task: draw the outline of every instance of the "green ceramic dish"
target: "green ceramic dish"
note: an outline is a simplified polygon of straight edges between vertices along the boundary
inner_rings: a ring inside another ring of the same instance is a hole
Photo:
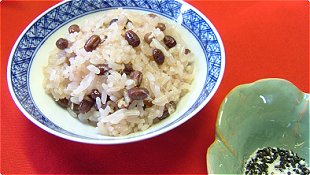
[[[219,111],[216,126],[216,137],[215,141],[209,148],[207,152],[207,168],[209,174],[242,174],[244,163],[256,149],[264,147],[278,147],[291,150],[307,160],[305,161],[309,166],[309,94],[304,93],[291,83],[285,80],[279,79],[263,79],[250,84],[241,85],[232,90],[227,96],[222,103]]]

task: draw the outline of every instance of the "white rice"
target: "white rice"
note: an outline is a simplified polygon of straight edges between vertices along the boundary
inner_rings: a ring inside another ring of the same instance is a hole
[[[154,18],[144,13],[127,10],[118,9],[92,19],[86,20],[84,24],[78,24],[80,28],[80,32],[71,33],[64,34],[63,38],[67,39],[69,44],[67,48],[63,50],[57,48],[51,54],[49,58],[48,64],[44,69],[44,88],[55,100],[66,99],[77,106],[84,100],[90,98],[91,91],[96,89],[102,94],[94,99],[94,104],[88,112],[84,113],[74,112],[72,108],[68,107],[69,113],[83,122],[97,123],[98,130],[101,134],[111,136],[120,136],[129,134],[135,132],[146,130],[160,120],[164,112],[166,104],[173,102],[177,104],[182,97],[190,90],[193,74],[192,53],[185,54],[186,44],[182,41],[181,34],[178,30],[178,25],[159,16]],[[146,88],[149,92],[147,99],[142,100],[131,100],[127,91],[137,85],[135,81],[128,75],[122,72],[126,64],[131,63],[133,69],[141,72],[143,77],[140,87]],[[101,39],[108,37],[94,50],[88,53],[84,48],[85,42],[94,34],[99,35]],[[133,30],[140,39],[140,45],[136,47],[131,47],[124,37],[124,33],[128,30]],[[164,63],[159,65],[155,62],[152,56],[152,50],[155,48],[160,49],[163,53],[165,57]],[[165,35],[170,35],[176,40],[177,45],[169,49],[165,44],[163,40]],[[106,64],[111,69],[104,75],[100,75],[100,69],[95,65]],[[150,37],[154,37],[150,44],[144,42],[144,34],[152,32]],[[159,23],[164,23],[166,28],[163,32],[155,27]],[[114,18],[119,20],[109,26],[109,22]],[[128,19],[132,22],[127,23]],[[147,105],[145,100],[149,101]]]

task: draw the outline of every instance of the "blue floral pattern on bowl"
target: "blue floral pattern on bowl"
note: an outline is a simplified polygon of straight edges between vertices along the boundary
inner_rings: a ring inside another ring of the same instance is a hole
[[[181,121],[190,114],[198,108],[202,108],[204,104],[208,102],[215,92],[222,78],[225,63],[224,49],[220,38],[216,30],[208,19],[201,14],[200,12],[184,2],[176,0],[120,0],[116,1],[110,0],[82,0],[80,1],[68,1],[60,3],[39,17],[22,33],[18,42],[16,42],[11,54],[8,66],[8,80],[10,89],[15,101],[25,115],[39,122],[46,127],[53,131],[82,139],[95,139],[78,135],[65,130],[51,122],[39,109],[32,98],[29,86],[29,73],[33,59],[40,46],[45,42],[48,37],[61,27],[73,20],[86,15],[100,11],[109,10],[115,8],[132,9],[146,11],[159,14],[176,21],[182,15],[181,25],[196,37],[204,52],[207,64],[207,77],[199,97],[191,107],[191,108],[176,120],[163,127],[167,127]],[[184,11],[182,11],[183,6],[189,7]],[[125,139],[130,139],[137,136],[133,135]],[[117,138],[107,138],[112,140]]]

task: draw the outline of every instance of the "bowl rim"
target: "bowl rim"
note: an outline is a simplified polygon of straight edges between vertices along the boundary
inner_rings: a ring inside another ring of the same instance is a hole
[[[10,94],[14,102],[18,108],[23,114],[29,120],[34,124],[40,128],[51,134],[67,140],[83,143],[104,145],[117,144],[136,142],[155,137],[171,130],[181,125],[187,121],[200,111],[211,99],[214,95],[218,88],[222,80],[224,74],[225,66],[225,51],[223,43],[221,38],[217,30],[211,21],[201,12],[193,6],[182,0],[173,0],[180,3],[186,7],[192,10],[204,20],[212,30],[216,37],[219,45],[221,57],[220,73],[214,86],[212,90],[199,106],[186,116],[177,122],[174,123],[155,132],[149,133],[144,135],[126,139],[125,140],[121,138],[119,139],[108,140],[100,139],[92,139],[80,138],[65,134],[54,130],[46,126],[37,120],[30,114],[26,111],[17,98],[12,85],[11,70],[14,53],[22,38],[33,25],[41,18],[55,8],[64,4],[71,0],[65,0],[54,5],[44,11],[31,21],[27,26],[21,33],[15,42],[11,50],[7,66],[7,82]],[[92,12],[88,14],[95,13],[96,12]],[[80,19],[80,16],[76,17]]]

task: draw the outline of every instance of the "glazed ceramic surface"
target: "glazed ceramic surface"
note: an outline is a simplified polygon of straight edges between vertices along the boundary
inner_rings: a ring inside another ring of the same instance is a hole
[[[98,144],[105,144],[126,143],[145,139],[153,137],[170,130],[183,123],[193,116],[204,107],[214,94],[220,83],[224,72],[225,60],[224,48],[220,36],[210,21],[200,12],[189,4],[179,0],[147,0],[139,1],[135,0],[117,1],[99,0],[95,1],[83,0],[81,1],[64,1],[49,9],[33,21],[24,31],[16,42],[10,56],[7,72],[8,85],[12,96],[16,104],[28,119],[41,128],[57,136],[67,139],[80,142]],[[195,76],[192,91],[185,96],[182,100],[176,112],[170,117],[151,128],[146,131],[122,137],[109,137],[100,135],[95,127],[82,123],[71,117],[69,113],[57,105],[50,96],[45,93],[42,85],[43,79],[42,69],[47,64],[48,54],[55,46],[56,39],[63,35],[71,24],[81,22],[85,19],[93,17],[97,15],[101,15],[109,10],[119,8],[139,11],[147,13],[155,13],[178,23],[183,34],[190,41],[189,48],[195,56],[194,66]]]
[[[250,84],[241,85],[232,90],[223,101],[219,111],[216,126],[216,137],[215,141],[209,148],[207,154],[207,169],[210,174],[242,174],[244,163],[256,149],[264,147],[278,147],[291,150],[301,157],[305,159],[309,166],[309,94],[304,93],[291,83],[285,80],[279,79],[263,79]]]

